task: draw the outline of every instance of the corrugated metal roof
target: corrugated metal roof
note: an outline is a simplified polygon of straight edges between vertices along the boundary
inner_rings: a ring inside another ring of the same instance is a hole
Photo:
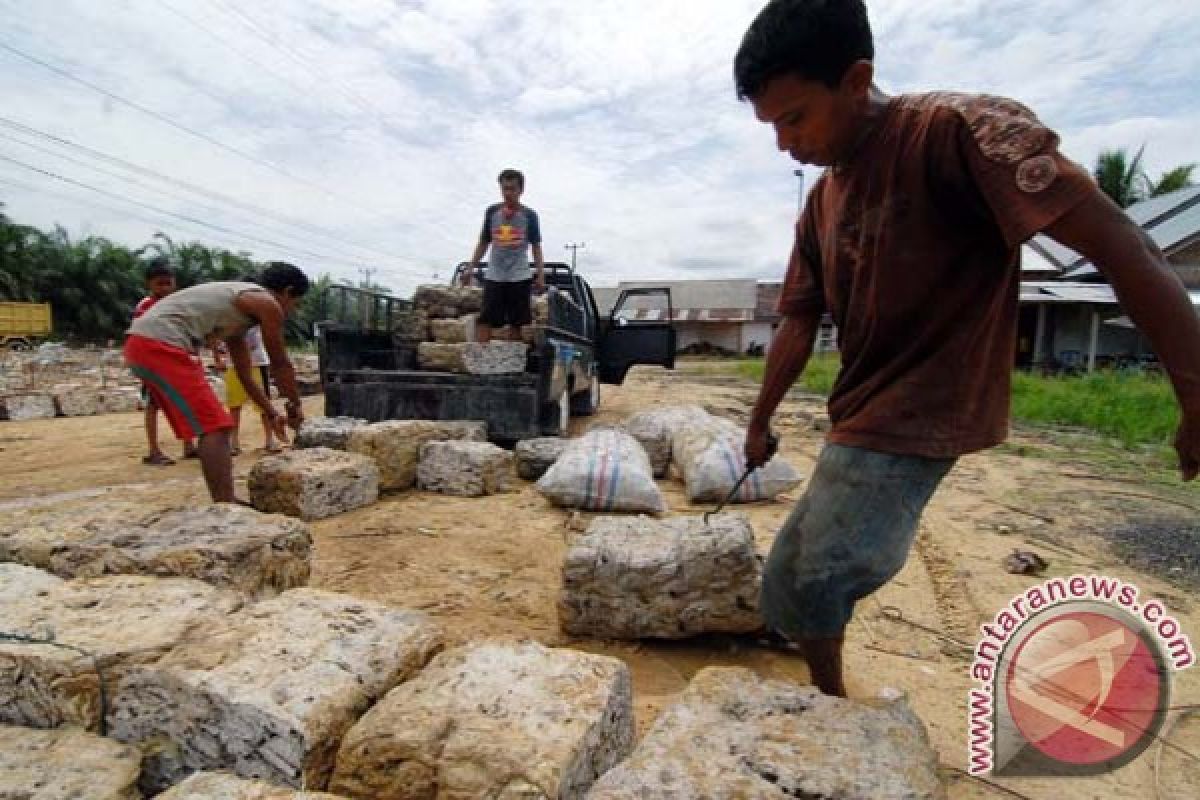
[[[1039,251],[1053,264],[1057,265],[1061,270],[1065,270],[1083,258],[1078,253],[1043,234],[1038,234],[1027,244],[1032,248]]]
[[[1118,303],[1113,290],[1107,285],[1055,282],[1022,282],[1019,301],[1027,303],[1077,303],[1111,305]]]
[[[1062,271],[1062,266],[1053,261],[1040,249],[1031,242],[1022,246],[1021,263],[1021,273],[1038,273],[1057,274]]]
[[[1200,237],[1200,187],[1190,187],[1158,197],[1149,199],[1130,206],[1125,212],[1142,227],[1159,248],[1168,256],[1189,244]],[[1072,279],[1098,276],[1100,272],[1090,261],[1082,260],[1063,276]]]
[[[1135,222],[1144,227],[1152,227],[1161,221],[1160,218],[1189,203],[1200,201],[1200,186],[1183,188],[1167,194],[1141,201],[1129,207],[1126,212]]]
[[[1147,232],[1163,252],[1169,255],[1176,250],[1200,237],[1200,203],[1197,203],[1160,222]]]
[[[676,322],[719,323],[731,323],[750,322],[754,321],[754,311],[750,309],[686,309],[674,308],[672,318]],[[642,309],[623,312],[620,317],[635,321],[663,321],[667,315],[664,309]]]

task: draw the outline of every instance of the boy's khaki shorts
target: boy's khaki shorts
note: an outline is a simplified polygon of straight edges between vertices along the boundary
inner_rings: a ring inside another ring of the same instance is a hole
[[[907,558],[922,511],[955,459],[933,459],[884,453],[828,443],[823,449],[805,493],[775,539],[766,564],[760,606],[767,627],[792,639],[841,637],[857,601],[876,591],[899,572]]]

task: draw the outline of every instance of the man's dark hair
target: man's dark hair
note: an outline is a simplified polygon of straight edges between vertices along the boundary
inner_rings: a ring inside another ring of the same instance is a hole
[[[746,100],[756,97],[771,80],[786,74],[793,74],[803,79],[819,82],[832,89],[838,86],[850,66],[858,60],[874,60],[873,38],[863,0],[771,0],[747,30],[734,61],[735,82],[739,99]]]
[[[162,277],[174,277],[174,271],[171,267],[168,260],[164,257],[159,256],[151,259],[146,265],[144,271],[144,279],[147,281]]]
[[[502,171],[498,177],[498,183],[502,184],[509,181],[515,181],[520,189],[523,191],[525,185],[525,181],[523,173],[515,169],[508,168]]]
[[[259,276],[257,282],[266,289],[279,292],[290,291],[291,297],[301,297],[308,291],[310,283],[306,275],[297,267],[289,263],[276,261],[268,263]]]

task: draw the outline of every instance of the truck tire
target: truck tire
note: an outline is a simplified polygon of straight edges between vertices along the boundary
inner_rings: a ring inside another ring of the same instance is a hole
[[[597,413],[600,402],[600,381],[598,375],[593,375],[586,390],[571,397],[571,414],[575,416],[591,416]]]

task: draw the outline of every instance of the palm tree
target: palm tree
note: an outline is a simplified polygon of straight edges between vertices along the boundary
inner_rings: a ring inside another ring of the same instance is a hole
[[[1144,170],[1143,161],[1145,146],[1143,145],[1131,160],[1125,148],[1102,151],[1097,159],[1094,176],[1101,189],[1122,208],[1126,208],[1142,200],[1167,194],[1194,185],[1192,178],[1198,164],[1182,165],[1163,173],[1157,181],[1152,181]]]
[[[1102,151],[1097,159],[1094,176],[1101,189],[1121,208],[1126,208],[1142,199],[1144,195],[1144,171],[1142,165],[1144,145],[1130,161],[1125,148]]]
[[[1171,193],[1194,185],[1193,176],[1198,164],[1193,163],[1176,167],[1164,173],[1159,179],[1148,186],[1148,196],[1155,197]]]

